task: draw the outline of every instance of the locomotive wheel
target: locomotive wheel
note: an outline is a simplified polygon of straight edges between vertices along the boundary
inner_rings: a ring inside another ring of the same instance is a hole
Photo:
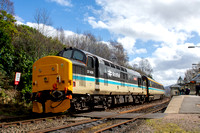
[[[102,101],[102,105],[104,109],[107,109],[108,108],[107,103],[107,98],[105,96]]]
[[[90,99],[88,107],[88,109],[92,111],[93,109],[94,111],[94,98]]]
[[[132,102],[133,105],[135,105],[135,104],[136,100],[135,102],[136,97],[134,96],[132,96],[133,101]]]
[[[107,100],[107,106],[109,109],[112,105],[112,97],[108,97]]]
[[[144,96],[141,96],[139,100],[141,101],[138,103],[143,104],[144,104],[145,100]]]

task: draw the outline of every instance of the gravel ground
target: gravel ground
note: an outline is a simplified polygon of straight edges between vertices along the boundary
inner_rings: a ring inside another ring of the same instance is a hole
[[[171,133],[188,133],[186,132],[193,133],[199,133],[200,131],[200,114],[169,114],[164,117],[165,118],[147,120],[142,120],[139,125],[135,128],[134,128],[127,132],[133,133],[131,132],[144,133],[153,133],[157,132],[159,133],[161,132],[166,133],[170,132]]]
[[[200,131],[200,114],[169,114],[164,117],[159,119],[154,119],[140,120],[137,122],[124,127],[122,130],[122,132],[133,133],[152,133],[159,132],[157,133],[163,132],[167,133],[170,132],[175,133],[177,132],[182,133],[186,132],[185,133],[189,132],[192,133],[199,133]],[[49,128],[57,126],[65,125],[71,123],[70,120],[73,121],[80,121],[84,119],[85,118],[78,118],[71,120],[73,119],[68,118],[64,118],[62,119],[52,120],[42,121],[44,122],[33,123],[28,125],[16,126],[3,129],[0,129],[0,132],[5,133],[17,133],[33,131],[37,129],[43,129],[44,127]]]
[[[71,123],[78,122],[85,120],[87,120],[90,118],[60,118],[62,119],[58,119],[54,120],[52,119],[48,119],[45,121],[40,121],[26,125],[27,124],[24,124],[20,126],[13,126],[6,128],[1,129],[0,127],[0,133],[23,133],[32,131],[40,129],[49,128],[55,127],[58,126],[66,125]]]

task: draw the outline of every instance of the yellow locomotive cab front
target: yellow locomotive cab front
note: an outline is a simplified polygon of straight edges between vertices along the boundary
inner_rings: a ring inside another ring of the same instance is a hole
[[[72,73],[72,62],[69,60],[65,58],[57,56],[48,56],[40,59],[35,62],[33,66],[32,85],[32,92],[33,108],[33,112],[40,113],[54,113],[63,112],[70,108],[70,99],[72,99],[73,84]]]

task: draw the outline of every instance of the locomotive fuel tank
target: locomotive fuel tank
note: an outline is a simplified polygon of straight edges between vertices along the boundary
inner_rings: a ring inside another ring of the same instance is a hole
[[[32,71],[33,71],[32,80],[33,81],[32,86],[32,95],[33,107],[32,111],[38,113],[50,113],[48,112],[54,113],[63,112],[70,108],[70,99],[72,99],[73,84],[72,73],[72,62],[69,60],[65,58],[57,56],[48,56],[42,58],[38,60],[34,63]]]

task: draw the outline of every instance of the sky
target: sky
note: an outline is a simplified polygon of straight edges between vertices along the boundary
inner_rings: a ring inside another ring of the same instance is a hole
[[[183,79],[186,71],[192,68],[192,64],[200,62],[200,48],[189,49],[188,46],[200,46],[200,0],[10,0],[14,3],[16,22],[34,27],[35,23],[34,18],[37,9],[44,9],[48,11],[51,18],[52,24],[50,28],[53,34],[56,28],[63,28],[66,36],[76,34],[87,32],[94,34],[96,37],[100,37],[102,41],[107,42],[110,40],[115,40],[123,45],[128,54],[130,64],[136,64],[143,58],[147,58],[149,61],[153,69],[153,78],[159,82],[166,86],[176,83],[180,75]]]

